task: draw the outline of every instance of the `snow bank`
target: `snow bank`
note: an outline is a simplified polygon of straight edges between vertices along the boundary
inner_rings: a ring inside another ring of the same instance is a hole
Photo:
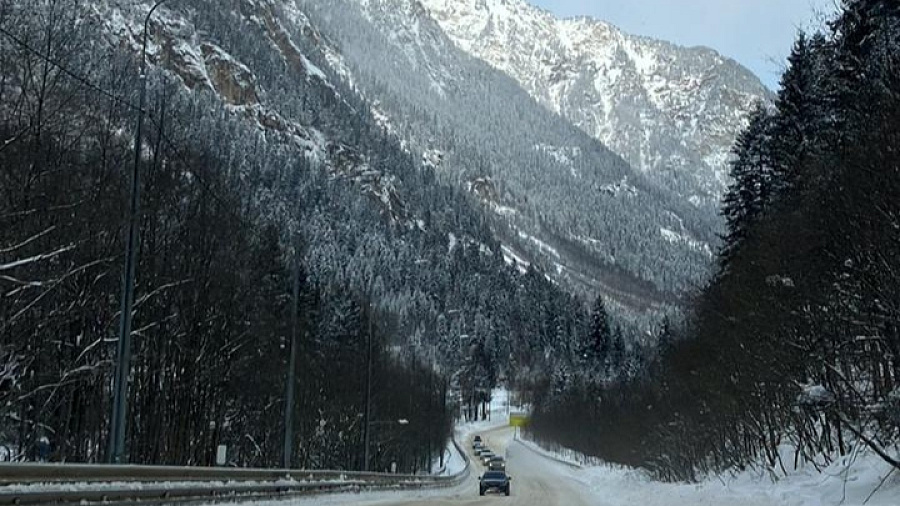
[[[761,506],[897,506],[900,502],[900,473],[892,472],[891,467],[876,455],[864,448],[836,460],[819,472],[812,465],[780,476],[766,470],[748,470],[732,476],[716,476],[698,484],[677,484],[657,482],[640,470],[606,464],[598,464],[596,460],[570,450],[553,451],[540,447],[532,442],[519,440],[523,445],[551,459],[568,465],[572,479],[582,483],[597,499],[610,506],[695,506],[700,505]]]
[[[457,449],[451,440],[448,444],[445,454],[446,461],[444,463],[444,467],[436,474],[440,476],[455,476],[464,471],[466,466],[466,462],[464,458]],[[436,462],[434,467],[439,467]],[[464,445],[461,441],[460,445]]]
[[[551,451],[545,448],[528,438],[527,433],[516,438],[523,446],[536,453],[544,457],[574,468],[583,468],[587,465],[599,465],[594,459],[585,455],[566,448],[559,448]]]

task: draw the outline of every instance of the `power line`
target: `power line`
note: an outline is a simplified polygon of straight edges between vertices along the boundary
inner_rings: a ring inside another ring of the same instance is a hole
[[[30,53],[45,61],[58,69],[67,76],[90,90],[125,106],[134,111],[141,111],[140,107],[121,96],[109,91],[94,83],[88,78],[70,69],[57,60],[43,53],[3,27],[0,27],[0,34],[4,35]],[[227,214],[243,225],[248,226],[254,226],[246,218],[235,212],[233,204],[228,202],[217,193],[203,176],[198,173],[191,173]],[[159,120],[150,111],[144,110],[143,113],[147,115],[148,120],[156,127],[157,134],[173,155],[177,159],[187,167],[191,166],[182,150],[163,130]],[[290,199],[285,199],[285,202],[290,202]]]
[[[88,88],[104,96],[124,105],[133,110],[140,110],[139,106],[135,105],[124,98],[106,90],[99,86],[93,83],[88,79],[72,71],[48,55],[45,55],[31,46],[26,42],[4,28],[0,27],[0,34],[4,35],[31,53],[52,65],[74,80]]]
[[[0,27],[0,34],[4,35],[29,52],[57,68],[63,73],[87,88],[135,111],[141,111],[140,106],[134,104],[124,97],[104,89],[87,78],[73,71],[58,61],[36,49],[15,35],[4,28]],[[159,121],[150,111],[144,110],[150,122],[157,127],[157,131],[163,141],[185,165],[190,165],[175,143],[163,132]],[[198,174],[194,174],[204,187],[223,207],[227,211],[232,211],[230,207]],[[241,221],[240,216],[234,215]]]
[[[58,61],[36,49],[15,35],[4,28],[0,26],[0,34],[4,35],[27,51],[50,64],[72,79],[90,90],[127,107],[135,111],[141,111],[141,108],[122,96],[113,93],[92,82],[87,78],[73,71]],[[225,212],[232,215],[238,222],[244,225],[252,225],[245,218],[234,212],[232,205],[223,199],[199,173],[193,173],[203,188],[209,192],[213,199],[217,201]],[[186,166],[190,166],[185,156],[180,149],[163,131],[159,121],[151,112],[144,110],[150,122],[157,127],[157,133],[170,150],[170,152]]]
[[[50,48],[46,55],[1,26],[0,32],[29,53],[49,64],[88,90],[138,113],[137,125],[134,141],[134,170],[132,178],[131,206],[125,269],[118,354],[119,360],[115,375],[113,410],[111,421],[109,455],[111,462],[119,462],[124,453],[126,424],[128,377],[130,369],[130,349],[136,261],[140,228],[139,220],[140,210],[140,165],[143,148],[141,132],[145,115],[157,128],[158,140],[170,148],[172,154],[184,164],[184,170],[190,169],[191,165],[176,145],[165,133],[163,111],[159,122],[145,110],[147,63],[146,55],[148,23],[155,9],[167,0],[157,0],[144,21],[143,46],[140,69],[140,104],[136,106],[126,99],[95,84],[88,78],[78,74],[50,56]],[[237,221],[238,225],[253,230],[253,223],[224,200],[198,172],[191,172],[202,188],[220,204],[220,208]],[[297,339],[297,301],[299,290],[299,256],[295,253],[295,268],[291,357],[292,379],[296,369]],[[291,403],[294,396],[294,382],[289,380],[285,413],[285,451],[284,458],[285,468],[290,466],[292,411]]]

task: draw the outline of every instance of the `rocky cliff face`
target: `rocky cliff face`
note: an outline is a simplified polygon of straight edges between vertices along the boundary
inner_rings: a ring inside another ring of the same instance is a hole
[[[608,146],[637,169],[672,186],[695,205],[715,206],[727,183],[727,162],[734,139],[745,123],[746,114],[754,102],[771,96],[756,76],[742,66],[708,48],[685,48],[657,40],[630,35],[607,23],[590,18],[560,19],[521,0],[420,0],[457,46],[515,78],[535,99]]]
[[[340,178],[354,179],[381,205],[383,213],[410,230],[422,228],[427,216],[415,217],[398,191],[388,165],[356,155],[360,127],[371,118],[440,181],[466,190],[481,207],[481,221],[490,225],[501,247],[482,249],[525,271],[533,264],[555,282],[580,295],[606,294],[613,306],[644,315],[678,303],[681,294],[705,280],[715,247],[716,210],[728,149],[750,103],[766,92],[748,72],[708,50],[689,50],[626,35],[606,24],[588,20],[561,21],[520,1],[360,0],[234,0],[226,10],[185,16],[179,9],[161,9],[152,22],[151,62],[177,74],[188,89],[213,95],[258,127],[287,137]],[[104,3],[99,12],[115,42],[135,47],[146,4],[124,7]],[[354,97],[335,118],[321,110]],[[433,184],[425,179],[408,184]]]

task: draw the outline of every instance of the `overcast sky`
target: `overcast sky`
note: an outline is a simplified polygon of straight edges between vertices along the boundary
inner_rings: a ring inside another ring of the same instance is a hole
[[[775,89],[798,28],[821,27],[819,12],[834,13],[836,0],[527,0],[564,17],[587,15],[613,23],[629,33],[645,35],[689,46],[700,45],[711,47],[749,67],[771,88]]]

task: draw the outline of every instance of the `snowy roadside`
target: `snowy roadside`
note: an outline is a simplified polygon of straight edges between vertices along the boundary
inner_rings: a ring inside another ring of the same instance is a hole
[[[490,402],[488,406],[489,416],[488,420],[481,420],[473,422],[466,422],[457,425],[455,431],[457,439],[461,445],[466,446],[468,443],[468,439],[476,434],[500,427],[509,425],[509,414],[511,410],[509,392],[505,389],[499,388],[493,390]]]
[[[437,476],[455,476],[464,471],[466,466],[466,462],[464,456],[460,454],[454,443],[450,441],[445,451],[446,460],[442,469],[435,473]],[[460,446],[465,443],[460,442]]]
[[[709,505],[760,506],[897,506],[900,502],[900,473],[892,472],[892,468],[873,453],[863,450],[837,459],[819,472],[811,465],[786,474],[776,474],[767,470],[748,470],[732,475],[712,477],[698,484],[664,483],[652,479],[643,471],[615,465],[598,463],[597,460],[567,449],[557,451],[544,448],[531,441],[519,439],[521,444],[542,455],[567,466],[570,477],[583,484],[602,503],[611,506],[684,506]]]
[[[255,502],[254,506],[284,506],[288,505],[309,506],[319,506],[366,503],[396,500],[399,496],[408,501],[425,503],[432,499],[443,498],[473,490],[474,472],[471,477],[457,486],[441,489],[408,490],[403,492],[389,491],[363,491],[356,493],[345,493],[307,497],[289,498]],[[490,416],[488,420],[458,424],[455,429],[455,436],[459,444],[464,448],[469,444],[469,439],[476,434],[508,425],[509,395],[505,389],[496,389],[492,394],[492,399],[488,408]],[[453,475],[465,469],[465,458],[459,453],[451,442],[448,446],[450,455],[440,475]]]
[[[487,420],[482,420],[457,424],[454,430],[455,437],[458,443],[464,448],[470,444],[469,440],[476,434],[489,431],[501,427],[508,426],[511,408],[509,404],[511,397],[508,391],[503,388],[493,389],[488,409],[489,416]],[[443,470],[436,474],[443,475],[454,475],[465,469],[465,457],[460,454],[453,443],[449,441],[447,451],[450,456]]]
[[[522,436],[520,436],[515,439],[529,450],[543,457],[574,468],[583,469],[586,462],[590,462],[594,460],[581,454],[565,448],[550,450],[546,449],[537,443]],[[596,466],[600,463],[594,463]]]

